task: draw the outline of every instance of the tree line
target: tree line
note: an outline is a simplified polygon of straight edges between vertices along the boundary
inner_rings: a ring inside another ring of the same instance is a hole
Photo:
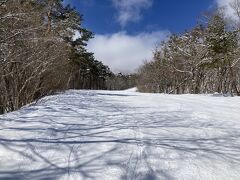
[[[223,11],[219,10],[219,11],[204,16],[204,23],[198,24],[195,28],[180,35],[171,35],[167,40],[163,42],[155,49],[152,61],[147,62],[138,69],[138,80],[137,85],[139,90],[143,92],[165,93],[174,94],[193,93],[191,94],[208,93],[212,93],[216,92],[221,93],[228,93],[240,95],[240,37],[239,24],[227,21],[226,20]],[[231,5],[237,16],[240,14],[240,5],[239,0],[235,0]]]
[[[112,75],[107,77],[106,82],[107,90],[125,90],[131,88],[136,87],[137,78],[137,74],[135,73],[125,73],[127,74],[119,73],[115,73],[117,74],[112,74]]]
[[[71,88],[78,89],[107,89],[106,79],[113,74],[110,69],[99,61],[95,59],[93,53],[87,51],[86,46],[89,39],[93,37],[93,33],[82,26],[83,17],[75,9],[68,6],[64,6],[62,0],[0,0],[0,114],[16,110],[23,106],[36,100],[46,95],[59,91]],[[77,38],[72,38],[77,34],[80,34]]]

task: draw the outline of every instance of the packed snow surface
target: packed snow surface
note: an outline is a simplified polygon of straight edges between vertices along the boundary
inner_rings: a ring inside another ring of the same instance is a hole
[[[25,107],[18,111],[0,116],[0,179],[41,180],[59,179],[70,180],[86,179],[107,180],[119,179],[134,180],[176,179],[193,180],[197,179],[208,180],[240,180],[240,97],[216,97],[208,95],[175,95],[153,94],[143,94],[131,91],[77,91],[71,90],[62,94],[46,97],[35,103]]]

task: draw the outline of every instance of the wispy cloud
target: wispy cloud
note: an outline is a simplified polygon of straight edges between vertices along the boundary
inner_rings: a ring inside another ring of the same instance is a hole
[[[231,19],[233,20],[237,20],[237,15],[234,10],[231,6],[231,4],[233,4],[235,0],[216,0],[216,1],[218,8],[219,8],[223,9],[226,17]]]
[[[108,35],[95,35],[95,38],[91,40],[88,46],[89,51],[94,52],[95,57],[102,62],[107,65],[115,72],[122,72],[126,73],[133,72],[142,64],[144,60],[150,60],[153,56],[153,51],[157,44],[161,41],[165,40],[170,33],[167,31],[155,31],[157,32],[146,33],[142,33],[134,36],[126,34],[125,32],[119,32],[114,34]]]
[[[123,27],[127,25],[127,23],[132,22],[136,22],[140,20],[142,16],[142,14],[141,16],[142,10],[149,8],[152,6],[153,0],[112,0],[113,4],[117,10],[118,12],[117,20],[120,24]]]

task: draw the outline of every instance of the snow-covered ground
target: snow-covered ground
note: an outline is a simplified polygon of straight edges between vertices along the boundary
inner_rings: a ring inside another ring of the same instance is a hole
[[[40,180],[55,179],[70,179],[74,180],[83,179],[109,180],[114,179],[140,179],[144,180],[167,179],[176,179],[193,180],[197,179],[208,180],[240,180],[240,97],[219,97],[199,95],[179,95],[145,94],[138,93],[133,90],[119,92],[99,91],[78,91],[70,90],[63,94],[52,96],[44,98],[37,103],[23,108],[19,111],[0,116],[0,179]]]

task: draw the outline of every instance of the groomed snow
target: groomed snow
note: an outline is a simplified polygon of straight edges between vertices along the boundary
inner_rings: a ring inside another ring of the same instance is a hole
[[[138,180],[172,179],[193,180],[197,179],[208,180],[240,180],[240,97],[219,97],[199,95],[179,95],[145,94],[129,91],[116,92],[102,91],[78,91],[70,90],[65,93],[44,98],[35,104],[27,106],[16,112],[0,116],[0,179],[41,180],[53,179],[68,180],[94,179],[99,180],[111,180],[115,179]]]

